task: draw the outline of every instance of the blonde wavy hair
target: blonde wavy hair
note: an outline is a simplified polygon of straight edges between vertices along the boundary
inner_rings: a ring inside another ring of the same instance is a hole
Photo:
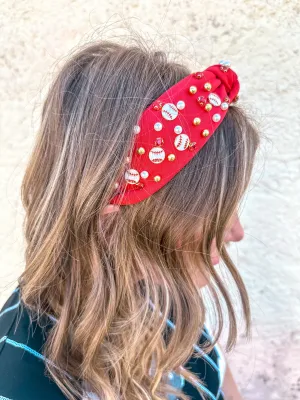
[[[202,291],[194,284],[193,273],[199,272],[208,279],[207,287],[212,310],[218,322],[214,337],[218,340],[223,328],[225,310],[228,319],[229,329],[227,348],[234,346],[237,336],[237,313],[231,292],[212,264],[210,250],[214,237],[221,258],[237,289],[243,310],[246,333],[250,332],[250,308],[246,288],[224,245],[225,229],[242,198],[249,183],[259,139],[258,131],[242,109],[235,105],[230,106],[225,119],[207,143],[181,171],[159,191],[140,203],[120,207],[120,212],[100,215],[115,193],[115,183],[124,172],[126,160],[134,141],[134,127],[144,109],[166,90],[190,73],[187,67],[169,59],[163,51],[150,49],[142,42],[123,45],[104,40],[83,46],[72,55],[56,76],[44,103],[40,128],[22,184],[22,199],[26,213],[24,228],[26,240],[26,267],[19,280],[22,301],[38,320],[44,315],[51,315],[57,320],[48,332],[44,350],[47,370],[68,399],[83,398],[83,382],[102,400],[166,399],[167,393],[175,393],[179,399],[190,399],[182,391],[171,387],[164,378],[171,370],[179,372],[190,383],[200,382],[197,376],[183,367],[193,353],[193,344],[197,342],[207,314]],[[165,341],[166,318],[171,314],[176,328]],[[213,346],[207,345],[203,349],[208,352]],[[195,240],[195,232],[201,235]],[[148,306],[152,301],[154,309]]]

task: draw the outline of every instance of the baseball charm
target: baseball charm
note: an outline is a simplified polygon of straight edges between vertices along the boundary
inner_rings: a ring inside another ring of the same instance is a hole
[[[160,147],[153,147],[149,152],[149,157],[150,161],[156,164],[158,164],[162,162],[165,158],[165,151]]]
[[[184,134],[180,134],[175,137],[174,144],[177,150],[182,151],[187,149],[189,145],[190,141],[188,135]]]
[[[137,170],[133,169],[128,169],[125,173],[125,180],[130,184],[135,184],[139,182],[140,176]]]
[[[172,103],[166,103],[162,108],[162,110],[161,110],[163,118],[164,118],[167,120],[173,120],[177,117],[178,113],[178,110],[176,106]]]
[[[209,102],[214,106],[220,106],[221,104],[221,100],[219,96],[218,95],[214,93],[210,93],[208,97],[209,98]]]

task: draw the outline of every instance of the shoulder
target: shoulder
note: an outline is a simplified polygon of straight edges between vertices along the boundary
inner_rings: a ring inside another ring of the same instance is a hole
[[[43,346],[45,342],[45,332],[36,322],[32,321],[30,314],[20,300],[19,291],[17,287],[12,293],[0,311],[0,398],[12,400],[33,400],[42,398],[46,400],[55,399],[65,399],[65,397],[55,383],[46,375],[45,360],[43,353]]]

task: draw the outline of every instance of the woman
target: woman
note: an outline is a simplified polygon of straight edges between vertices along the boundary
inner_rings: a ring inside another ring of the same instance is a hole
[[[22,185],[22,198],[25,209],[26,267],[19,279],[19,285],[3,307],[1,316],[0,395],[11,400],[76,398],[125,399],[241,399],[217,342],[223,329],[225,303],[229,328],[227,350],[235,345],[237,334],[236,313],[227,282],[222,281],[214,266],[222,259],[240,296],[247,334],[250,329],[250,306],[244,283],[226,249],[226,244],[243,239],[243,230],[238,217],[239,205],[248,186],[259,141],[259,134],[236,103],[239,87],[237,76],[226,62],[193,74],[184,66],[168,60],[164,52],[147,50],[142,44],[126,46],[104,41],[87,45],[75,53],[60,70],[50,89],[43,108],[41,125]],[[212,336],[205,323],[208,305],[217,323]]]

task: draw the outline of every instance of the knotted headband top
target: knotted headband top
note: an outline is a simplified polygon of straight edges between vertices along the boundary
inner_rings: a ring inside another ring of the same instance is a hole
[[[135,204],[147,198],[160,189],[176,175],[195,155],[206,143],[223,120],[231,103],[237,101],[240,86],[237,75],[230,67],[230,63],[222,60],[219,64],[211,66],[201,72],[194,72],[184,78],[164,92],[148,107],[144,110],[137,124],[134,128],[135,139],[131,155],[127,157],[126,170],[120,182],[116,183],[117,192],[109,203],[121,205]]]

